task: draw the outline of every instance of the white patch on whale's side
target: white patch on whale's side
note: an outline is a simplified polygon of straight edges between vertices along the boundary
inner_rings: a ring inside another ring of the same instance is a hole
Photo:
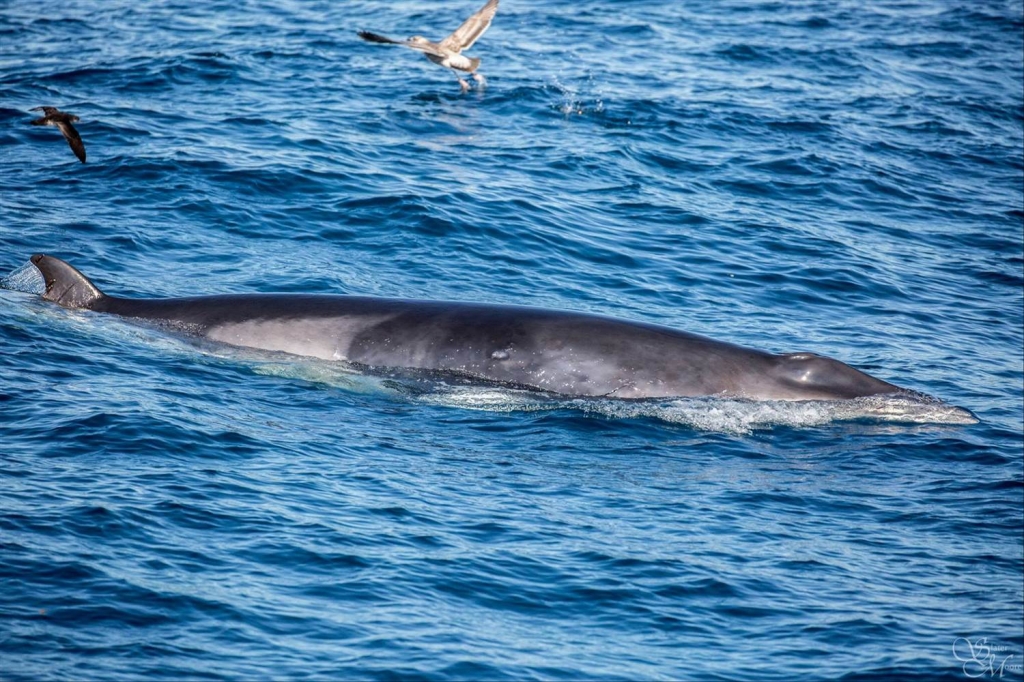
[[[234,346],[282,352],[325,360],[344,361],[349,359],[349,352],[353,338],[363,330],[390,319],[390,315],[339,316],[321,319],[256,319],[235,323],[221,323],[206,330],[205,336],[208,340],[229,344]]]

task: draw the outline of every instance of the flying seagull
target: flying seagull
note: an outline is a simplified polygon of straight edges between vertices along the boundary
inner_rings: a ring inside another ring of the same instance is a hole
[[[437,43],[428,40],[421,36],[414,36],[405,41],[392,39],[367,31],[359,31],[357,35],[370,42],[400,45],[421,51],[431,62],[454,70],[463,92],[469,90],[469,83],[459,75],[458,71],[470,73],[481,87],[486,86],[486,79],[477,72],[481,59],[462,55],[461,50],[470,48],[483,34],[489,27],[498,8],[499,0],[489,0],[480,10],[471,16],[449,36]]]
[[[84,144],[78,132],[71,123],[80,121],[79,116],[63,112],[54,107],[43,106],[30,109],[30,111],[43,111],[45,116],[31,121],[31,125],[47,125],[57,127],[62,133],[75,155],[82,163],[86,163],[86,152]]]

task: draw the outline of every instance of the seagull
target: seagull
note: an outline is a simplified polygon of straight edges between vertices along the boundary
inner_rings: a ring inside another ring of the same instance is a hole
[[[45,116],[31,121],[31,125],[47,125],[57,127],[62,133],[75,155],[82,163],[86,163],[86,152],[84,144],[78,132],[71,123],[80,121],[79,116],[63,112],[54,107],[43,106],[30,109],[30,111],[43,111]]]
[[[471,16],[450,35],[438,43],[433,42],[421,36],[414,36],[405,41],[392,39],[367,31],[359,31],[357,35],[370,42],[400,45],[423,52],[427,59],[436,64],[454,70],[460,84],[463,93],[469,89],[469,83],[459,75],[459,71],[470,73],[482,89],[486,84],[486,79],[477,72],[481,59],[462,55],[461,50],[470,48],[484,33],[489,27],[498,8],[499,0],[489,0],[480,10]]]

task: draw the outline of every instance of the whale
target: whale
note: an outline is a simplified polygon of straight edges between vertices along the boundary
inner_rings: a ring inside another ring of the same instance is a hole
[[[767,401],[845,400],[906,391],[831,357],[805,352],[777,354],[717,340],[665,326],[588,313],[510,305],[321,294],[236,294],[173,298],[125,298],[107,295],[69,263],[52,256],[37,253],[30,258],[45,280],[43,298],[66,308],[111,314],[164,328],[194,338],[232,346],[344,362],[368,372],[413,371],[566,396],[632,399],[714,397]]]

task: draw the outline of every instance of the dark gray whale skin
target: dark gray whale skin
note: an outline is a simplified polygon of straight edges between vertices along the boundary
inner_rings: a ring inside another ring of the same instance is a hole
[[[714,396],[758,400],[839,400],[904,391],[839,361],[810,353],[774,354],[719,341],[661,326],[589,314],[515,306],[329,295],[261,294],[159,299],[131,299],[106,296],[81,273],[60,259],[36,254],[30,259],[43,275],[47,288],[42,298],[72,309],[84,309],[157,323],[189,335],[236,346],[356,363],[375,369],[405,369],[441,372],[571,396],[649,398]]]

